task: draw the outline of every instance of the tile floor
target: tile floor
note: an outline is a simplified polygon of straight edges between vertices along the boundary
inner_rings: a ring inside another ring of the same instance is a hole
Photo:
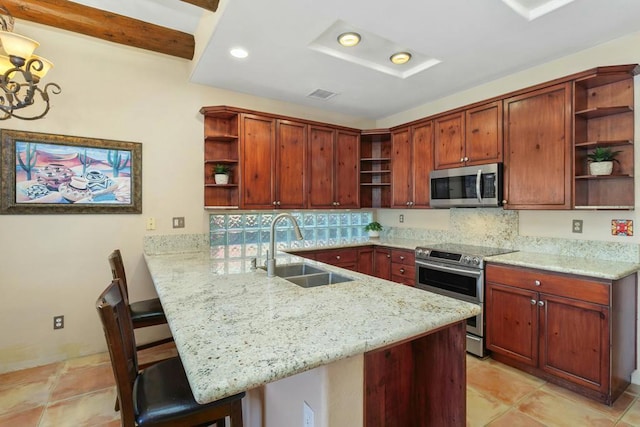
[[[480,360],[468,355],[467,396],[467,426],[513,427],[530,426],[618,426],[623,427],[640,426],[640,386],[633,385],[610,407],[595,402],[489,359]],[[107,353],[79,358],[35,368],[0,375],[0,426],[23,427],[39,426],[64,427],[115,427],[120,425],[119,416],[113,409],[116,393]],[[141,358],[141,362],[172,356],[176,353],[172,343],[155,349],[145,350]]]

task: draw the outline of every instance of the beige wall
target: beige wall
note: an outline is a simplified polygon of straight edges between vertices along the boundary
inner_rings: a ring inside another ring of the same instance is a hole
[[[123,250],[132,300],[154,297],[154,291],[142,257],[142,241],[145,233],[172,234],[171,218],[178,215],[186,217],[186,227],[180,233],[203,233],[207,231],[207,214],[203,209],[202,171],[203,125],[199,109],[205,105],[231,105],[356,127],[373,127],[374,122],[187,83],[191,65],[188,61],[105,42],[33,24],[19,22],[15,31],[40,41],[42,45],[38,53],[54,61],[55,67],[46,80],[60,83],[64,93],[53,97],[51,111],[44,119],[32,122],[10,119],[0,124],[2,128],[140,142],[143,144],[143,215],[0,215],[0,373],[105,350],[104,339],[94,306],[95,300],[111,278],[106,257],[113,248]],[[65,329],[56,331],[51,328],[53,315],[65,315]],[[153,232],[145,232],[146,217],[156,217],[157,229]],[[152,335],[165,333],[161,328]]]

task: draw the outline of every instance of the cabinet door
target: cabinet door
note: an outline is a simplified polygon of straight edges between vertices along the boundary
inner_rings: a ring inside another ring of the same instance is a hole
[[[276,174],[276,195],[277,207],[290,209],[295,208],[306,208],[306,195],[305,164],[307,144],[307,125],[300,123],[290,121],[278,120],[277,127],[277,133]]]
[[[537,293],[517,288],[491,283],[487,283],[486,287],[485,304],[486,332],[487,348],[491,350],[533,367],[538,367],[538,318]]]
[[[434,119],[434,126],[435,131],[434,142],[434,157],[435,169],[441,169],[464,166],[464,149],[465,127],[465,118],[463,112],[459,112],[446,116]]]
[[[544,305],[540,309],[540,327],[543,332],[540,339],[540,368],[549,373],[594,390],[607,393],[609,382],[609,311],[607,307],[566,298],[541,294],[540,299]]]
[[[374,250],[374,268],[375,276],[382,279],[391,280],[391,253],[390,249],[377,247]]]
[[[570,85],[566,83],[552,86],[504,100],[505,120],[505,191],[506,207],[512,209],[568,209],[571,205],[571,95]]]
[[[356,133],[342,131],[338,130],[336,134],[335,163],[334,198],[338,208],[359,208],[359,174],[360,156],[359,152],[360,142],[360,136]]]
[[[242,114],[242,137],[241,156],[243,208],[273,208],[274,192],[272,173],[274,165],[275,119],[254,115]]]
[[[412,156],[410,133],[409,127],[392,132],[392,198],[391,207],[402,208],[409,208],[409,204],[412,200],[413,188],[413,177],[411,156]]]
[[[355,266],[357,265],[358,259],[358,250],[355,248],[345,248],[343,249],[334,249],[318,251],[316,255],[316,260],[328,264],[351,269],[356,270]]]
[[[503,158],[502,152],[503,148],[502,115],[502,101],[498,101],[473,108],[466,111],[466,121],[465,156],[467,165],[487,164],[488,163],[501,162]]]
[[[334,165],[334,143],[335,133],[334,129],[321,127],[311,126],[309,130],[308,168],[308,184],[309,194],[308,196],[309,208],[334,208],[333,187]]]
[[[429,207],[430,193],[429,175],[433,168],[433,123],[430,121],[425,123],[413,126],[411,129],[411,135],[413,155],[413,197],[412,195],[413,207]]]
[[[373,256],[374,250],[372,247],[362,248],[358,249],[358,272],[369,275],[374,275],[374,260]]]

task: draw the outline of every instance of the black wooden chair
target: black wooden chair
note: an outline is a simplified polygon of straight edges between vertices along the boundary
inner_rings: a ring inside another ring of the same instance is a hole
[[[108,260],[111,268],[113,279],[120,279],[121,286],[121,290],[128,304],[133,324],[134,329],[166,324],[167,322],[160,300],[156,298],[129,303],[128,286],[122,256],[120,250],[116,249],[109,255]],[[138,351],[164,344],[173,341],[173,337],[169,337],[136,346]]]
[[[207,404],[198,404],[193,397],[182,363],[177,356],[157,363],[139,372],[133,325],[129,309],[118,279],[114,279],[96,301],[96,307],[102,322],[116,383],[122,423],[122,427],[167,426],[193,426],[214,424],[218,427],[226,427],[225,417],[230,417],[231,427],[243,427],[242,410],[242,400],[244,392]]]

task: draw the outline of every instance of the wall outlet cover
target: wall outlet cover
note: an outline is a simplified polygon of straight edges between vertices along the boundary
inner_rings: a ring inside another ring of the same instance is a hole
[[[575,219],[572,222],[572,232],[575,233],[582,233],[583,231],[583,220],[579,220]]]
[[[633,220],[625,220],[615,219],[611,221],[611,234],[614,236],[633,236]]]

